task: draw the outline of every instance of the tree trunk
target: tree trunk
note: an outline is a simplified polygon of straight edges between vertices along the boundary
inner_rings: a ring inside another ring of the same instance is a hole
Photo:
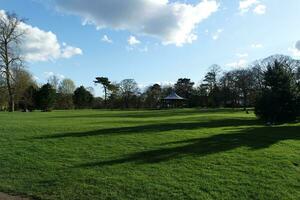
[[[4,52],[4,62],[6,66],[5,65],[5,70],[6,80],[7,88],[9,96],[8,100],[9,112],[14,112],[14,96],[11,85],[10,78],[10,69],[9,65],[10,65],[9,61],[8,48],[8,44],[6,40],[4,43],[5,54]]]
[[[105,104],[105,108],[107,108],[107,89],[108,88],[104,87],[105,99],[104,100]]]
[[[9,108],[9,112],[14,112],[14,95],[12,90],[10,81],[8,72],[7,71],[6,79],[7,87],[9,96],[8,101]]]

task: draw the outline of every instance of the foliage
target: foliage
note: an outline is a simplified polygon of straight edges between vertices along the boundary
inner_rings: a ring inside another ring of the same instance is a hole
[[[162,94],[162,89],[160,85],[159,84],[155,84],[149,87],[148,87],[145,93],[144,106],[147,108],[153,108],[151,109],[159,108],[160,106],[160,102],[163,97]]]
[[[92,104],[93,100],[93,96],[85,87],[81,86],[75,90],[73,96],[73,101],[76,109],[90,108]]]
[[[56,98],[56,90],[48,83],[44,85],[39,89],[39,90],[37,94],[36,101],[38,106],[42,111],[47,112],[51,111],[54,107]]]
[[[73,98],[73,94],[59,93],[57,93],[56,96],[55,109],[62,110],[66,110],[75,108],[74,107]]]
[[[96,80],[93,82],[97,84],[101,84],[103,88],[104,92],[104,99],[105,107],[107,106],[107,102],[108,92],[109,91],[113,89],[113,87],[111,83],[107,77],[96,77]]]
[[[282,63],[276,60],[274,63],[270,63],[264,75],[264,88],[260,96],[257,100],[255,111],[257,116],[266,121],[274,123],[279,122],[286,122],[295,120],[297,115],[297,92],[296,85],[293,74],[288,70],[288,66],[286,66],[286,63]]]
[[[20,108],[24,111],[31,111],[35,110],[38,106],[38,102],[37,104],[38,98],[38,90],[36,86],[32,85],[28,87],[23,94],[22,101],[20,103]]]

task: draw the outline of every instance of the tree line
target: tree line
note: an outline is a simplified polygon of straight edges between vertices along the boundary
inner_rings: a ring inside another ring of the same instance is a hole
[[[0,110],[5,110],[12,111],[16,110],[31,111],[35,110],[50,111],[53,109],[83,109],[92,108],[99,109],[103,108],[110,109],[138,109],[142,108],[151,109],[158,109],[162,107],[162,99],[174,91],[179,95],[185,99],[184,107],[199,107],[216,108],[221,107],[240,108],[255,107],[255,111],[258,117],[267,121],[278,121],[293,120],[299,115],[300,73],[300,61],[281,55],[276,55],[254,62],[247,67],[223,72],[221,67],[217,65],[212,65],[199,84],[195,84],[190,78],[179,78],[175,84],[166,85],[154,84],[142,90],[134,79],[125,79],[118,83],[112,81],[107,77],[96,77],[94,83],[102,86],[104,94],[104,98],[94,97],[92,90],[83,86],[76,88],[75,83],[70,79],[59,80],[57,76],[51,76],[45,85],[38,85],[30,73],[24,67],[24,61],[20,53],[21,36],[25,33],[19,31],[18,26],[22,21],[14,14],[7,14],[7,17],[0,19]]]

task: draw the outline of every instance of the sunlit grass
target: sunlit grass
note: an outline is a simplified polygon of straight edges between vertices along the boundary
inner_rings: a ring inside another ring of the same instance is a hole
[[[255,116],[241,111],[225,110],[210,110],[184,109],[182,110],[148,111],[58,111],[50,113],[0,113],[0,191],[15,194],[24,194],[35,198],[46,199],[227,199],[300,199],[300,124],[286,124],[274,127],[267,127],[256,120]]]

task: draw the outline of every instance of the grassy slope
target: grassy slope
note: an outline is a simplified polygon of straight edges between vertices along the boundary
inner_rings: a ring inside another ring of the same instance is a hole
[[[18,194],[24,194],[43,199],[226,199],[300,199],[300,124],[283,125],[275,127],[264,127],[257,122],[252,114],[248,115],[242,112],[225,111],[174,110],[167,111],[75,111],[44,113],[0,113],[0,191]]]

